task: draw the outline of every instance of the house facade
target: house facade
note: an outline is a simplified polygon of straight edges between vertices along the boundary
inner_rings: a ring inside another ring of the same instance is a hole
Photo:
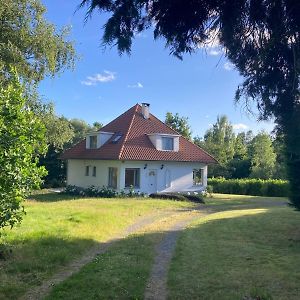
[[[216,163],[215,159],[205,151],[183,137],[151,114],[149,110],[149,104],[144,103],[141,105],[137,104],[98,131],[88,134],[84,140],[64,152],[61,158],[67,160],[67,184],[83,187],[87,187],[92,185],[100,187],[105,186],[118,190],[126,190],[132,187],[136,190],[147,193],[183,191],[199,191],[205,188],[207,184],[207,165]]]

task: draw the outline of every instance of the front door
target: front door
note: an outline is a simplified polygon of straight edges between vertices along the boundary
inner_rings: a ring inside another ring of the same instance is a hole
[[[155,169],[150,169],[148,174],[148,189],[149,193],[156,193],[157,191],[157,170]]]

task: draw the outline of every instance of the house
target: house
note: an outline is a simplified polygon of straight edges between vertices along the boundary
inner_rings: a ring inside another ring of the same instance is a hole
[[[207,165],[217,163],[213,157],[166,125],[149,112],[150,105],[146,103],[137,104],[98,131],[88,134],[85,139],[63,153],[61,158],[67,161],[67,184],[83,187],[87,187],[92,185],[100,187],[105,186],[118,190],[129,189],[132,185],[135,190],[147,193],[202,190],[207,184]],[[196,173],[201,174],[201,178],[196,177]]]

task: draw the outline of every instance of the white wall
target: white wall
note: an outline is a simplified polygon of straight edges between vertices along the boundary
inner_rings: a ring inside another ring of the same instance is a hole
[[[68,168],[67,173],[67,185],[74,185],[86,188],[87,187],[92,185],[100,187],[108,185],[108,167],[117,167],[120,172],[120,167],[121,161],[92,160],[86,160],[70,159],[67,164]],[[90,166],[90,171],[89,176],[85,176],[86,166]],[[96,166],[96,177],[92,177],[92,172],[93,166]],[[120,174],[118,174],[118,179],[120,178]],[[118,181],[118,189],[120,185]]]
[[[169,162],[129,161],[124,162],[120,161],[90,160],[68,160],[67,184],[74,185],[83,187],[87,187],[92,185],[101,187],[108,185],[108,167],[118,167],[118,189],[121,190],[125,188],[125,168],[140,168],[140,188],[137,190],[148,193],[157,192],[186,191],[199,190],[207,185],[207,166],[203,164],[184,162]],[[203,186],[193,186],[193,169],[204,169],[204,175]],[[149,185],[151,173],[152,171],[156,172],[156,187]],[[91,166],[89,176],[85,176],[85,168],[87,165]],[[97,170],[96,178],[92,176],[92,166],[96,166]],[[147,164],[146,168],[143,167]]]

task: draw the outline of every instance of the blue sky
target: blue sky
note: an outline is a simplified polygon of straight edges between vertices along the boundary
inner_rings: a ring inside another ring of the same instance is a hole
[[[188,117],[194,135],[203,136],[204,132],[216,121],[217,115],[226,114],[237,130],[251,130],[257,132],[263,129],[269,131],[273,130],[273,122],[256,122],[256,118],[246,113],[242,105],[234,105],[234,93],[242,79],[223,56],[219,48],[211,48],[205,51],[201,49],[195,54],[185,56],[183,62],[169,55],[169,50],[165,49],[163,40],[154,41],[151,32],[146,32],[135,39],[132,49],[131,56],[125,55],[119,56],[115,48],[108,48],[104,50],[101,45],[102,27],[105,21],[105,17],[97,13],[84,25],[85,9],[74,12],[81,0],[42,0],[47,9],[46,18],[60,28],[65,25],[70,25],[72,29],[70,39],[75,41],[76,49],[80,59],[76,64],[75,71],[67,71],[53,79],[45,79],[40,86],[40,91],[46,100],[54,101],[57,114],[72,118],[80,118],[90,123],[97,121],[106,124],[136,103],[147,102],[151,104],[150,111],[163,121],[167,111]]]

